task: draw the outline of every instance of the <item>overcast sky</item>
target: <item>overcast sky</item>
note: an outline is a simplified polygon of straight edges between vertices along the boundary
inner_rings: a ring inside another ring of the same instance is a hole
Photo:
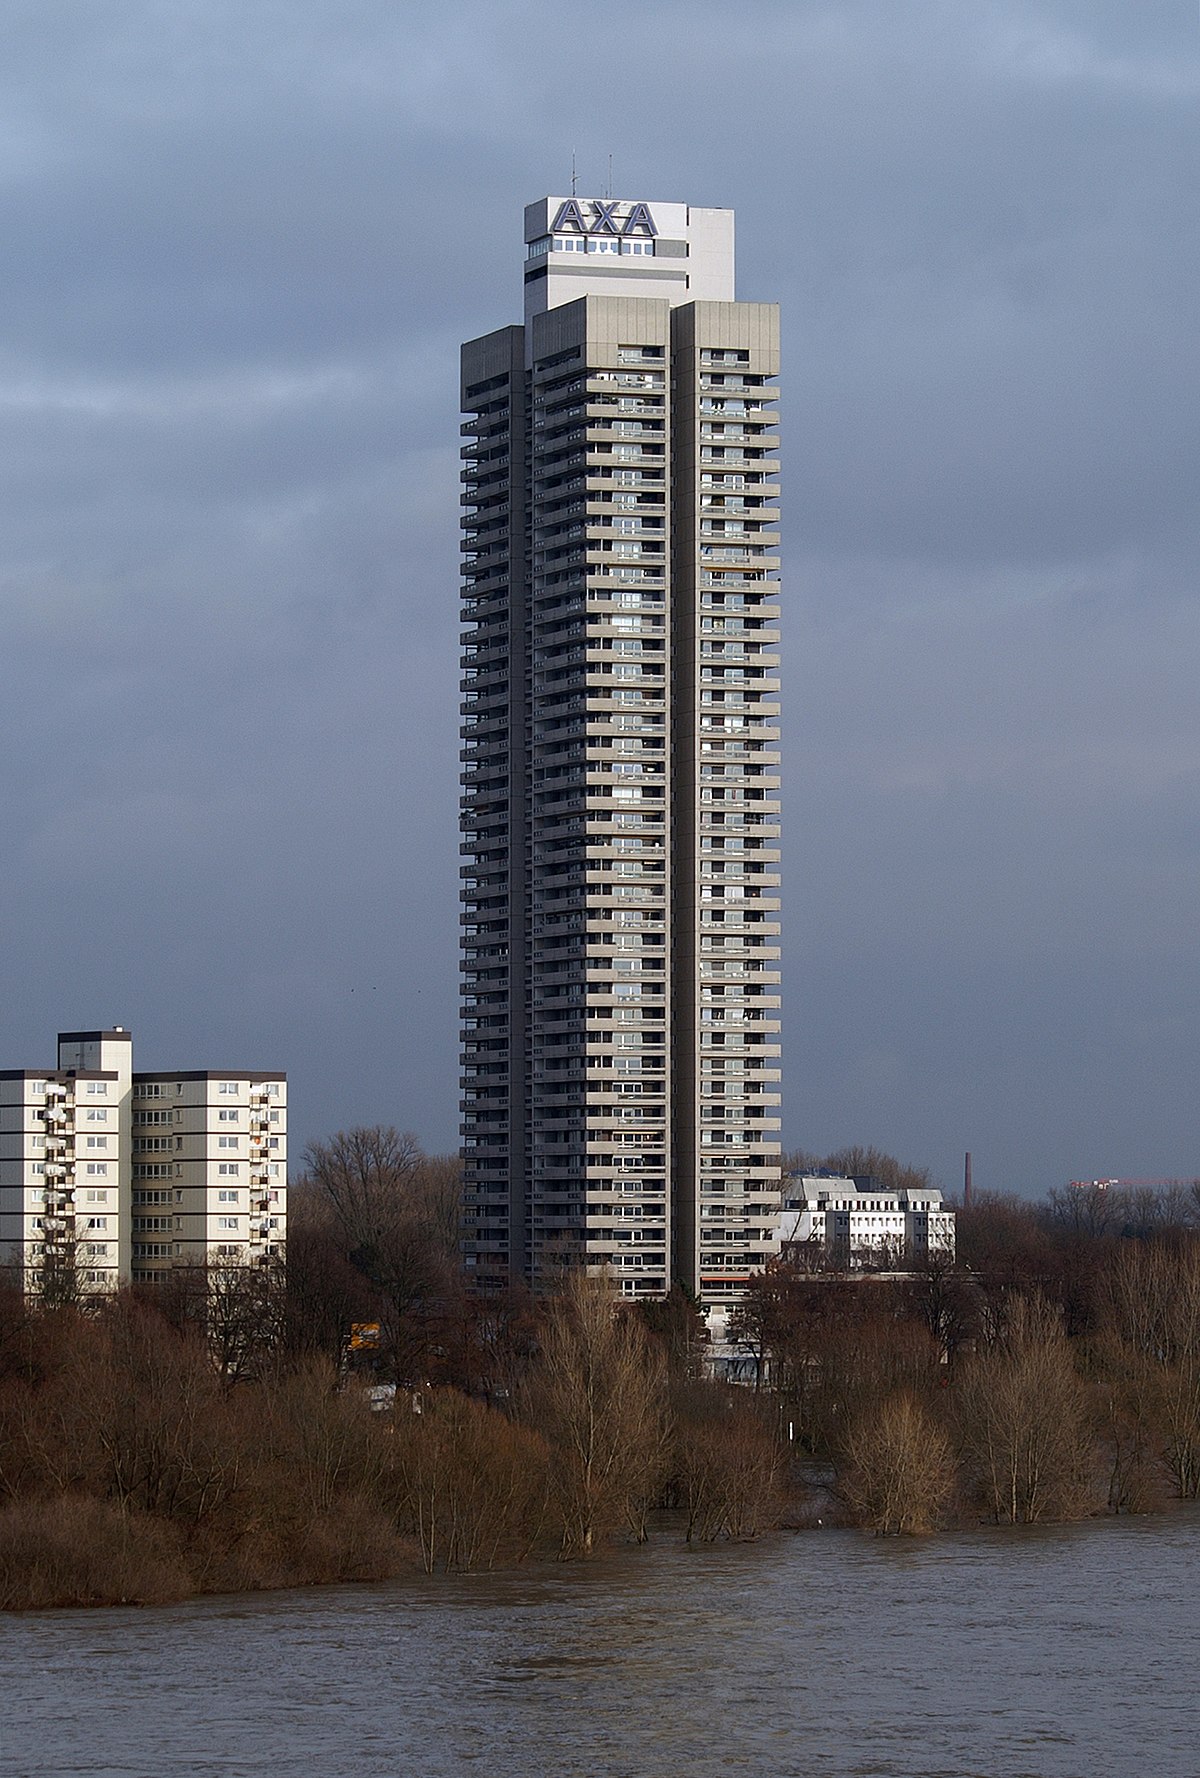
[[[782,302],[785,334],[785,1141],[792,1146],[875,1142],[957,1184],[970,1147],[977,1185],[1037,1194],[1073,1176],[1200,1173],[1197,489],[1197,148],[1200,36],[1195,0],[607,0],[464,0],[442,8],[379,0],[8,0],[0,48],[0,812],[3,828],[0,1066],[42,1065],[59,1029],[123,1023],[135,1032],[135,1065],[287,1068],[294,1145],[356,1122],[396,1122],[437,1150],[456,1145],[457,344],[520,316],[523,204],[566,187],[574,148],[582,191],[619,195],[735,208],[741,297]]]

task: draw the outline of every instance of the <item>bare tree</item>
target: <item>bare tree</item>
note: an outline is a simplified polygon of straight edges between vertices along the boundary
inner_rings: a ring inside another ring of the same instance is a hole
[[[533,1299],[523,1281],[493,1293],[471,1290],[460,1276],[445,1298],[444,1307],[431,1331],[437,1342],[439,1380],[493,1405],[511,1402],[537,1348],[540,1323]]]
[[[927,1189],[931,1182],[929,1169],[913,1167],[874,1147],[852,1144],[821,1157],[797,1150],[783,1158],[784,1173],[809,1174],[824,1172],[847,1177],[869,1177],[877,1180],[886,1188],[894,1191]]]
[[[734,1541],[752,1538],[777,1525],[781,1508],[779,1445],[762,1403],[741,1389],[713,1384],[694,1384],[675,1396],[673,1493],[687,1511],[687,1541],[711,1542],[724,1538]]]
[[[1128,1214],[1128,1198],[1124,1192],[1115,1187],[1092,1183],[1053,1189],[1048,1193],[1046,1214],[1049,1225],[1056,1231],[1091,1240],[1116,1232]]]
[[[768,1267],[750,1286],[730,1321],[730,1339],[754,1357],[760,1377],[764,1371],[793,1425],[797,1442],[811,1451],[837,1448],[850,1421],[870,1403],[879,1404],[898,1389],[929,1393],[941,1380],[941,1353],[903,1287],[889,1280],[808,1275],[785,1262]]]
[[[551,1302],[532,1382],[532,1413],[551,1447],[551,1504],[559,1519],[563,1555],[590,1555],[600,1539],[624,1522],[640,1540],[645,1538],[645,1513],[656,1495],[665,1456],[667,1429],[665,1364],[660,1347],[650,1339],[640,1318],[622,1311],[611,1283],[578,1271],[569,1276],[563,1294]]]
[[[1128,1242],[1120,1245],[1106,1274],[1106,1320],[1127,1343],[1165,1366],[1194,1361],[1200,1365],[1200,1242],[1187,1236],[1181,1241]]]
[[[1161,1503],[1163,1471],[1160,1369],[1150,1357],[1121,1338],[1110,1326],[1089,1341],[1086,1354],[1096,1426],[1107,1469],[1107,1508],[1114,1514],[1148,1511]]]
[[[310,1181],[301,1180],[289,1190],[288,1233],[285,1256],[285,1292],[281,1348],[293,1358],[324,1356],[337,1363],[345,1356],[353,1325],[378,1319],[378,1301],[370,1280],[352,1263],[331,1203]]]
[[[1166,1433],[1165,1460],[1180,1498],[1200,1499],[1200,1371],[1193,1362],[1179,1365],[1167,1374],[1162,1383],[1163,1415]]]
[[[86,1307],[98,1300],[98,1293],[86,1285],[85,1244],[75,1233],[59,1237],[53,1244],[47,1244],[39,1265],[31,1269],[27,1275],[32,1294],[41,1305],[50,1310]]]
[[[251,1262],[212,1264],[205,1268],[204,1285],[207,1330],[210,1350],[221,1376],[232,1383],[260,1375],[279,1345],[284,1323],[284,1267],[279,1260],[266,1264]]]
[[[810,1272],[791,1258],[772,1261],[754,1278],[730,1317],[728,1335],[730,1343],[754,1361],[756,1389],[761,1389],[769,1379],[775,1390],[789,1395],[801,1393],[812,1366],[812,1335],[814,1324],[822,1320],[825,1307],[836,1299],[841,1304],[844,1294],[833,1279],[815,1280]]]
[[[676,1283],[665,1298],[640,1302],[637,1307],[650,1333],[662,1343],[670,1376],[677,1381],[697,1379],[701,1373],[704,1353],[708,1338],[706,1324],[693,1299]]]
[[[364,1268],[383,1260],[401,1233],[407,1234],[411,1227],[415,1182],[425,1157],[415,1136],[385,1125],[338,1132],[326,1142],[315,1142],[304,1151],[303,1162],[309,1181],[328,1200],[351,1254],[362,1257]]]
[[[378,1292],[384,1360],[398,1378],[423,1368],[423,1351],[428,1342],[419,1321],[445,1293],[458,1265],[460,1184],[456,1162],[426,1157],[414,1136],[385,1126],[347,1130],[306,1149],[304,1160],[312,1190],[327,1203],[349,1259]]]
[[[840,1488],[857,1523],[882,1535],[929,1534],[943,1523],[954,1491],[955,1470],[949,1438],[922,1403],[906,1391],[889,1398],[877,1412],[874,1408],[856,1419],[846,1440],[843,1465],[839,1477]]]
[[[1087,1511],[1091,1499],[1095,1456],[1085,1394],[1058,1311],[1040,1297],[1015,1296],[1009,1300],[1007,1325],[1001,1339],[963,1364],[959,1372],[958,1401],[963,1454],[974,1473],[984,1510],[997,1520],[1026,1523],[1075,1517]]]
[[[1159,1432],[1166,1464],[1180,1497],[1200,1498],[1200,1241],[1190,1234],[1174,1239],[1122,1243],[1106,1275],[1107,1326],[1128,1351],[1128,1371],[1137,1377],[1147,1366],[1156,1379]]]
[[[413,1218],[424,1231],[435,1251],[456,1265],[461,1248],[463,1228],[463,1178],[461,1157],[456,1154],[423,1156],[409,1187]]]
[[[937,1343],[944,1361],[948,1363],[973,1338],[979,1323],[979,1293],[974,1285],[946,1255],[934,1253],[912,1267],[913,1275],[904,1292],[909,1306]]]

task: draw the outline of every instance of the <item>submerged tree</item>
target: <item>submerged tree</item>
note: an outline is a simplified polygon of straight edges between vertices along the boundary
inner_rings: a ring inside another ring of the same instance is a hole
[[[677,1392],[674,1402],[672,1497],[687,1511],[687,1541],[711,1542],[724,1538],[734,1541],[752,1538],[777,1525],[781,1510],[780,1451],[772,1418],[760,1399],[737,1387],[701,1382]]]
[[[975,1478],[982,1507],[995,1520],[1019,1523],[1069,1519],[1087,1512],[1093,1492],[1094,1451],[1086,1396],[1058,1311],[1042,1297],[1010,1299],[1006,1326],[998,1339],[961,1366],[957,1394],[963,1454]]]
[[[908,1392],[891,1396],[880,1409],[858,1416],[846,1437],[839,1486],[857,1523],[881,1535],[926,1534],[943,1524],[955,1488],[955,1469],[949,1437],[924,1405]]]
[[[420,1414],[399,1408],[394,1436],[401,1522],[416,1539],[425,1571],[491,1568],[501,1561],[518,1561],[527,1555],[541,1529],[546,1513],[548,1450],[538,1433],[449,1388],[419,1396]]]
[[[1127,1389],[1136,1382],[1150,1384],[1157,1442],[1177,1493],[1184,1498],[1200,1497],[1200,1243],[1191,1236],[1123,1244],[1107,1272],[1104,1304],[1107,1331],[1123,1355]],[[1111,1363],[1114,1351],[1110,1344],[1106,1349]]]
[[[578,1271],[569,1275],[563,1293],[552,1301],[531,1381],[530,1411],[551,1448],[551,1509],[558,1517],[563,1555],[589,1555],[603,1537],[624,1524],[640,1539],[645,1538],[645,1516],[658,1491],[667,1437],[666,1370],[661,1348],[650,1337],[640,1317],[623,1310],[609,1282]]]

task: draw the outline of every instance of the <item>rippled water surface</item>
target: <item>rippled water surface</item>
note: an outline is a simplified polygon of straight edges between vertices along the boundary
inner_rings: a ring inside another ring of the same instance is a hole
[[[0,1715],[0,1771],[23,1778],[163,1778],[176,1774],[233,1778],[437,1778],[476,1773],[485,1778],[721,1778],[1134,1778],[1200,1778],[1200,1516],[961,1536],[910,1545],[827,1531],[729,1549],[689,1551],[665,1539],[585,1568],[531,1567],[513,1574],[211,1599],[159,1610],[36,1614],[0,1623],[4,1689]]]

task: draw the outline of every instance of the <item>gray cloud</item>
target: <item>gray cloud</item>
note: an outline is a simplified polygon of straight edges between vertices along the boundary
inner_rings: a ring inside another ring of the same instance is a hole
[[[3,757],[6,1054],[13,1063],[44,1057],[58,1025],[126,1022],[148,1065],[260,1062],[290,1068],[301,1138],[357,1119],[411,1124],[436,1147],[455,1141],[456,342],[519,315],[522,203],[565,184],[574,148],[583,184],[633,192],[736,207],[742,292],[783,301],[787,349],[787,1139],[818,1147],[856,1138],[895,1147],[952,1180],[969,1145],[980,1183],[1038,1190],[1074,1173],[1200,1171],[1194,1093],[1197,837],[1194,154],[1191,124],[1200,77],[1194,17],[1154,0],[1134,10],[1113,0],[855,0],[631,5],[466,4],[439,17],[370,0],[176,6],[10,7],[0,85],[0,219],[7,255],[0,305],[0,729]]]

